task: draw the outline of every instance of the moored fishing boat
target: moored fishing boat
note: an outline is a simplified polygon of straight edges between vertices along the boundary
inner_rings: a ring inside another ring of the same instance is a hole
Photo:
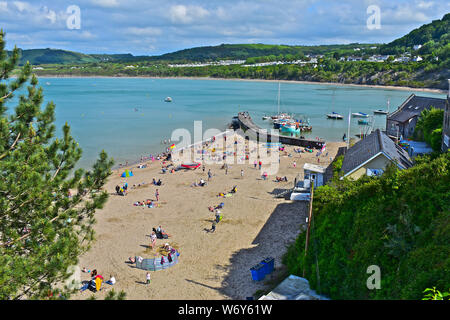
[[[167,102],[172,102],[172,98],[170,97],[166,97],[164,101]]]
[[[288,119],[277,119],[273,121],[273,125],[274,129],[280,129],[281,126],[289,121]]]
[[[366,120],[360,119],[358,120],[358,124],[363,125],[367,125],[370,123]]]
[[[355,112],[357,113],[352,113],[352,116],[355,117],[364,118],[368,118],[369,116],[368,114],[361,112]]]
[[[330,119],[339,120],[343,120],[343,116],[335,112],[331,112],[333,113],[327,114],[327,118]]]
[[[374,110],[373,113],[376,114],[380,114],[384,115],[388,114],[388,111],[380,109],[376,110]]]
[[[288,133],[299,134],[301,130],[300,130],[299,126],[295,124],[289,123],[290,124],[285,124],[280,127],[280,131],[284,133]]]

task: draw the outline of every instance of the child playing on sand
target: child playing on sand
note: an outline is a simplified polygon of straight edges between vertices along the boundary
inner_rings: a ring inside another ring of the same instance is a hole
[[[147,272],[146,277],[146,283],[147,285],[150,284],[151,280],[150,274],[151,273]]]

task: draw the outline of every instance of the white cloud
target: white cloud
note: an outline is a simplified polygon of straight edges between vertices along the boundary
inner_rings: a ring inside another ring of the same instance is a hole
[[[0,2],[0,12],[7,12],[8,10],[8,6],[7,2],[1,1]]]
[[[419,9],[420,8],[423,9],[427,9],[433,6],[434,6],[434,2],[419,1],[417,5]]]
[[[46,7],[42,8],[42,9],[44,12],[44,16],[53,24],[55,23],[57,19],[57,16],[55,12],[56,11],[50,10]]]
[[[175,23],[189,24],[190,23],[196,21],[209,15],[209,12],[205,9],[199,6],[189,6],[179,5],[175,5],[170,7],[169,13],[169,17],[172,22]]]
[[[32,10],[32,6],[28,3],[20,1],[14,1],[13,3],[20,12],[27,11],[28,11]]]

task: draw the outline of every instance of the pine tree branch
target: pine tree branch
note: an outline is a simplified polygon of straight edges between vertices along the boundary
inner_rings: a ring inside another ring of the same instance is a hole
[[[53,218],[48,221],[48,223],[51,223],[55,221],[62,215],[68,211],[73,209],[75,207],[89,194],[93,191],[93,188],[90,188],[86,194],[80,198],[79,202],[70,207],[63,211],[59,214]],[[18,238],[11,240],[5,243],[0,243],[0,247],[5,247],[10,245],[18,241],[21,241],[27,238],[31,235],[32,232],[31,231],[27,233]]]
[[[2,159],[14,148],[18,141],[21,135],[21,133],[18,133],[18,134],[14,142],[6,152],[1,155],[0,156],[0,160]]]

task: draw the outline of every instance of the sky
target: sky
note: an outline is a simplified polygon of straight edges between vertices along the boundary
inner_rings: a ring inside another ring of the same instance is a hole
[[[422,25],[441,18],[450,11],[450,1],[445,0],[242,0],[98,0],[18,1],[0,0],[0,27],[6,34],[7,50],[16,46],[23,49],[44,48],[54,48],[87,53],[130,53],[134,55],[156,55],[199,46],[219,45],[223,43],[254,43],[300,45],[363,43],[387,43]]]

